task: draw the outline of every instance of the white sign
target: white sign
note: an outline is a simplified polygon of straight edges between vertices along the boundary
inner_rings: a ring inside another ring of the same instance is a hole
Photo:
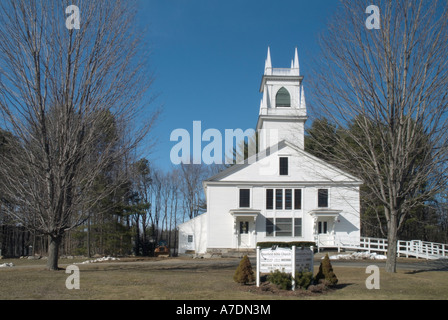
[[[282,272],[291,273],[292,271],[292,250],[285,248],[276,248],[275,250],[271,249],[266,249],[260,250],[260,273],[269,273],[278,270]]]
[[[314,254],[312,250],[308,248],[297,248],[293,245],[292,249],[284,248],[279,248],[265,249],[261,250],[257,246],[257,287],[260,283],[260,273],[269,273],[278,270],[287,273],[291,273],[294,277],[296,271],[308,271],[313,272],[314,267],[313,262]]]

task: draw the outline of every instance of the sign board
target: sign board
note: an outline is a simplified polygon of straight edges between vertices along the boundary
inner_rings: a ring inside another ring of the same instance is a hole
[[[259,286],[259,277],[260,273],[270,273],[277,270],[282,272],[289,273],[294,275],[296,271],[308,271],[313,272],[314,264],[313,266],[314,252],[309,248],[297,248],[293,245],[292,249],[286,248],[278,248],[278,247],[267,249],[261,249],[257,246],[257,286]]]
[[[292,271],[292,250],[285,248],[278,248],[274,249],[264,249],[260,250],[260,273],[269,273],[278,270],[282,272],[291,273]]]
[[[312,250],[308,248],[296,248],[295,251],[295,270],[298,271],[306,271],[313,272],[314,265],[313,261],[314,257],[314,254]]]

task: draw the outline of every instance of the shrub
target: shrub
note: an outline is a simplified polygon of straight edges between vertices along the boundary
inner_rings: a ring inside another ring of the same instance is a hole
[[[292,280],[291,275],[283,272],[278,271],[280,270],[274,270],[276,271],[270,273],[267,278],[267,280],[273,284],[275,284],[279,289],[286,290],[290,290],[292,287]]]
[[[334,285],[337,284],[338,280],[336,276],[333,271],[333,270],[328,254],[326,254],[320,265],[319,270],[314,280],[318,283],[324,280],[330,285]]]
[[[299,271],[301,272],[296,272],[295,277],[296,288],[300,288],[306,290],[312,284],[313,278],[313,273],[311,272],[305,272]]]
[[[239,266],[236,270],[233,278],[235,282],[242,284],[247,284],[255,281],[255,278],[253,270],[249,259],[247,255],[245,255],[240,262]]]

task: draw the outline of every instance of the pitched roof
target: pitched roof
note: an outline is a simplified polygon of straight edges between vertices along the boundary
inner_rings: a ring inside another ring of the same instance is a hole
[[[347,182],[363,184],[362,180],[336,167],[321,159],[316,157],[292,144],[284,140],[283,140],[278,143],[272,147],[262,151],[250,157],[243,162],[242,163],[238,163],[207,179],[203,183],[204,187],[210,182],[218,182],[229,176],[253,165],[281,150],[288,147],[292,148],[297,154],[306,157],[311,161],[319,164],[345,177],[349,180]]]

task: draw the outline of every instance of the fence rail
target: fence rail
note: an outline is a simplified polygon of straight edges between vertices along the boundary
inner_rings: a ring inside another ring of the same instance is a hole
[[[327,247],[339,248],[337,250],[346,249],[358,250],[362,251],[387,253],[388,243],[387,239],[363,237],[357,238],[351,238],[337,237],[333,235],[319,235],[316,239],[316,243],[319,249]],[[422,258],[430,260],[435,259],[448,258],[448,244],[437,243],[421,241],[422,240],[413,240],[409,241],[397,240],[397,255],[400,256]]]

